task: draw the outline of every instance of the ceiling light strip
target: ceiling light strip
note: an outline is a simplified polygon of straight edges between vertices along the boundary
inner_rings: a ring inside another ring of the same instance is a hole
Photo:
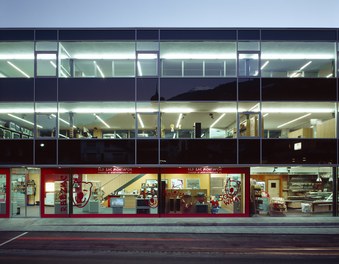
[[[142,119],[140,115],[141,114],[137,114],[137,117],[142,128],[144,128],[144,124]]]
[[[180,123],[183,115],[184,114],[180,113],[176,124],[176,128],[179,128],[180,127]]]
[[[110,128],[110,126],[100,117],[96,114],[94,113],[93,115],[101,122],[108,128]]]
[[[31,125],[34,126],[34,123],[19,117],[12,114],[8,114],[8,116],[10,116],[21,121]],[[36,126],[39,128],[44,128],[42,126],[38,125]]]
[[[227,113],[223,113],[215,122],[211,124],[210,128],[214,127],[226,114]]]
[[[30,78],[30,76],[18,67],[9,61],[6,62],[13,67],[15,69],[25,76],[25,77]]]
[[[312,114],[310,113],[307,114],[297,118],[285,123],[278,126],[276,127],[279,128],[280,128],[287,125],[299,120],[309,116]]]
[[[106,78],[105,77],[101,69],[97,63],[96,62],[95,60],[94,63],[94,64],[97,69],[99,72],[102,78]]]
[[[263,70],[269,63],[269,61],[267,61],[262,65],[261,70]]]

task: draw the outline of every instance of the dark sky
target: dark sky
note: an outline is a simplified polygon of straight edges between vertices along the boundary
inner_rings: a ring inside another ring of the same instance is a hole
[[[56,1],[44,0],[0,0],[0,27],[4,28],[21,27],[286,27],[339,27],[339,0],[60,0]]]

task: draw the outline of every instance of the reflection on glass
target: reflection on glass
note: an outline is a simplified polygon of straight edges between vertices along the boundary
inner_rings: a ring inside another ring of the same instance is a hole
[[[10,77],[21,78],[29,78],[34,77],[34,42],[0,42],[0,78],[6,78]]]

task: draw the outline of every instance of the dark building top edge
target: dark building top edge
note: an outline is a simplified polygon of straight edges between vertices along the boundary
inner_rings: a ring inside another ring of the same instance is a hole
[[[236,40],[289,41],[336,41],[339,37],[339,28],[246,28],[231,28],[217,27],[195,28],[184,27],[182,28],[166,27],[118,28],[107,27],[89,28],[77,28],[72,27],[68,28],[0,28],[0,41],[31,41],[35,40],[48,41],[54,41],[98,40],[158,40],[158,39],[166,41],[171,40]]]

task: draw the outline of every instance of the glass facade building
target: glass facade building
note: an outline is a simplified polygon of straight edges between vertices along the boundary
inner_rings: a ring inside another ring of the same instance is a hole
[[[202,216],[217,217],[263,215],[338,215],[338,81],[339,37],[338,29],[147,29],[0,29],[0,217],[24,217],[35,216],[48,217],[89,216],[93,217],[182,216]]]

